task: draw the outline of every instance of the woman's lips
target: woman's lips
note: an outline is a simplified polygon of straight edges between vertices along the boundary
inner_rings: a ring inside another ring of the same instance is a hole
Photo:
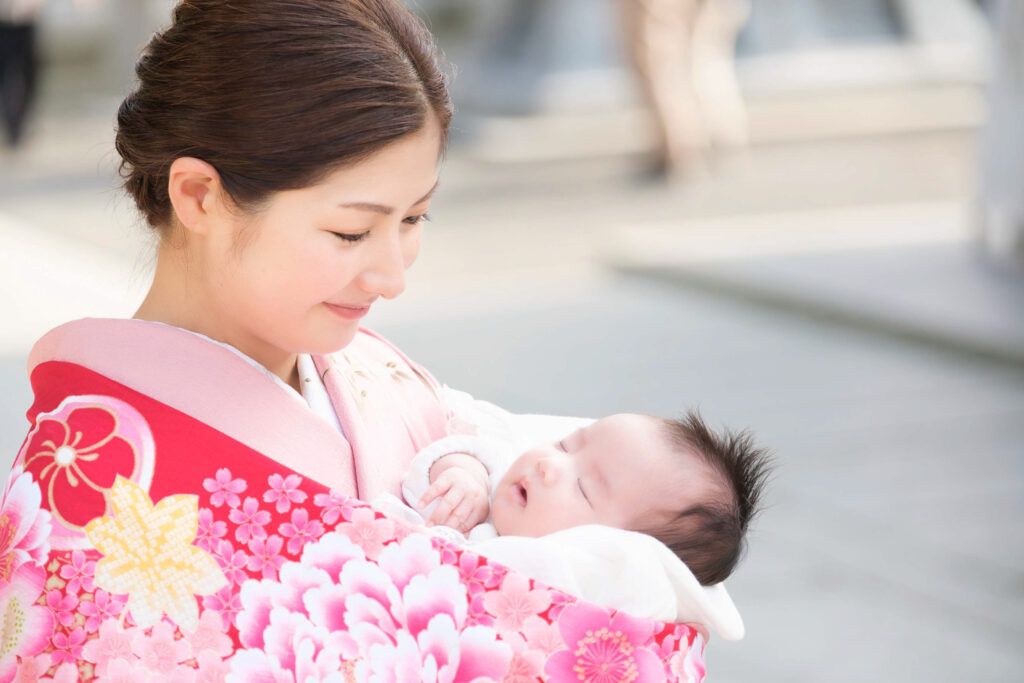
[[[347,320],[358,320],[365,316],[370,309],[370,305],[360,306],[354,306],[333,304],[325,302],[325,306],[335,314]]]

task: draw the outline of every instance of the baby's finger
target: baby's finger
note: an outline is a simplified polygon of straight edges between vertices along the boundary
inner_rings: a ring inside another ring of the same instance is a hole
[[[449,498],[451,490],[446,493],[437,499],[434,509],[429,518],[430,523],[434,525],[441,524],[447,519],[451,512],[453,505]]]
[[[450,526],[452,513],[462,499],[462,495],[460,491],[453,487],[451,488],[442,496],[431,517],[432,524],[442,524],[446,526]]]
[[[450,489],[451,483],[446,479],[438,479],[428,487],[419,500],[418,504],[421,510],[441,495]]]
[[[475,505],[469,498],[463,498],[455,508],[451,515],[451,523],[447,525],[464,533],[468,531],[472,525],[470,519],[475,510]]]

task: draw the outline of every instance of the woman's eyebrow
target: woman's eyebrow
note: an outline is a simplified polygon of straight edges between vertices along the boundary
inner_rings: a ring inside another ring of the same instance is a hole
[[[392,207],[372,202],[348,202],[339,204],[339,208],[345,208],[368,211],[384,215],[391,215],[396,210]],[[422,203],[431,197],[437,189],[440,184],[439,178],[430,190],[420,199],[416,201],[413,205],[414,206]]]

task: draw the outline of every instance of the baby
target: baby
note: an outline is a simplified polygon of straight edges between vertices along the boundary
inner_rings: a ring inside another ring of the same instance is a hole
[[[499,444],[457,436],[434,443],[418,455],[403,490],[408,503],[423,510],[429,521],[470,533],[470,540],[500,535],[537,537],[579,525],[599,524],[649,534],[671,548],[704,586],[721,582],[733,571],[742,553],[747,525],[756,513],[771,463],[766,450],[756,447],[748,433],[713,433],[694,411],[677,421],[639,414],[620,414],[602,418],[558,441],[530,449],[517,457]],[[430,479],[425,491],[415,483],[417,470]]]

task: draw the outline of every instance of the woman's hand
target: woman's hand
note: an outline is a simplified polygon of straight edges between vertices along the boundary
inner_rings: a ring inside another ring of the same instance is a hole
[[[489,483],[487,470],[480,462],[470,455],[462,453],[452,453],[439,458],[430,469],[431,484],[419,501],[420,510],[436,499],[440,498],[439,502],[428,520],[430,524],[448,526],[465,534],[475,526],[486,520],[489,512]]]

